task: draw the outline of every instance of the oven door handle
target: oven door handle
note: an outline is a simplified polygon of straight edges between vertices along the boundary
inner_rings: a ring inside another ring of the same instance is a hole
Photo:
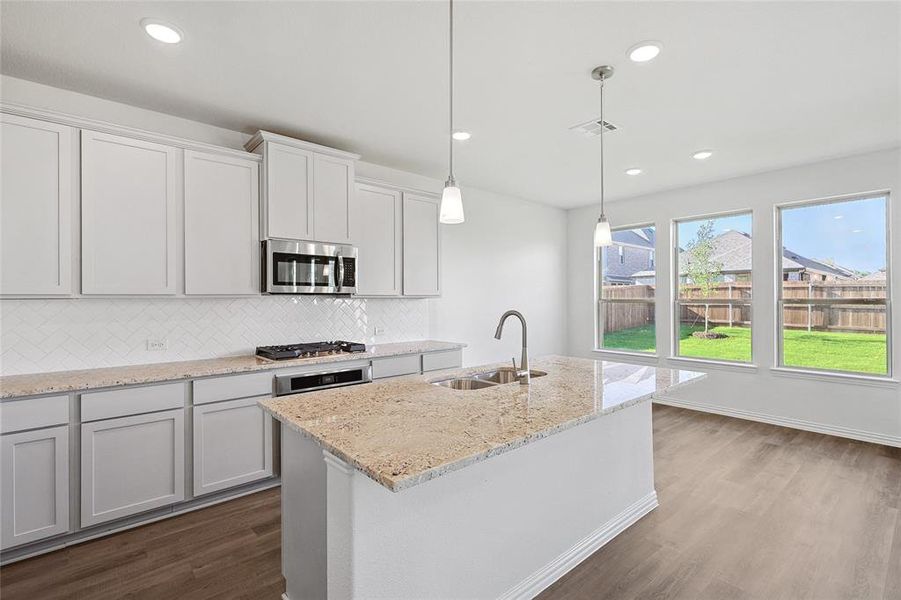
[[[344,257],[338,254],[337,259],[337,272],[335,285],[337,292],[341,292],[343,287],[344,275],[345,268],[344,261]]]

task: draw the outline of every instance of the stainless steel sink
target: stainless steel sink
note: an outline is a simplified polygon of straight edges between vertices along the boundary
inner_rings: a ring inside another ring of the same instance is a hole
[[[519,382],[518,370],[516,370],[511,367],[502,367],[495,370],[487,372],[474,374],[471,377],[478,380],[492,382],[498,384],[503,384]],[[531,378],[541,377],[547,375],[546,371],[530,370],[529,373]]]
[[[457,390],[472,390],[479,389],[512,383],[518,383],[520,380],[516,370],[511,367],[502,367],[494,370],[475,374],[465,377],[452,378],[432,382],[433,385],[437,385]],[[547,375],[545,371],[531,370],[530,375],[531,378],[541,377]]]
[[[453,378],[432,382],[432,384],[450,388],[456,390],[472,390],[493,387],[498,384],[489,381],[485,381],[473,378]]]

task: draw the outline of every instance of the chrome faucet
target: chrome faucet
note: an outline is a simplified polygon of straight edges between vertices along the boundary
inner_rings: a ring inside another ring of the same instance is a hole
[[[522,351],[520,369],[517,373],[521,385],[530,385],[530,370],[528,358],[527,341],[527,325],[524,316],[519,312],[515,310],[507,310],[501,317],[495,332],[495,339],[501,340],[504,324],[507,318],[511,316],[515,316],[520,320],[522,327]],[[513,364],[515,370],[515,358]]]

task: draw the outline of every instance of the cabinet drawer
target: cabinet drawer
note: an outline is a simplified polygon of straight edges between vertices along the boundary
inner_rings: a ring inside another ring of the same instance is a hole
[[[193,382],[193,404],[197,405],[224,400],[228,400],[256,396],[271,396],[273,389],[273,374],[268,372],[197,380]]]
[[[420,359],[421,355],[417,354],[407,355],[378,359],[372,361],[372,375],[373,379],[420,373]]]
[[[450,368],[458,368],[462,366],[462,354],[461,350],[448,351],[438,352],[423,354],[422,361],[423,372],[431,371]]]
[[[81,421],[85,422],[116,417],[134,415],[183,407],[185,396],[185,383],[180,383],[139,387],[84,394],[81,395]]]
[[[0,405],[0,432],[6,433],[65,424],[69,423],[69,399],[67,395],[54,396],[3,401]]]

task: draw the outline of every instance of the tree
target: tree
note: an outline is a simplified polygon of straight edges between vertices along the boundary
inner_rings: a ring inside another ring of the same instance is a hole
[[[695,237],[687,246],[683,258],[682,270],[686,276],[686,284],[697,286],[702,298],[709,298],[715,283],[720,275],[723,266],[721,262],[715,260],[713,255],[715,250],[713,242],[715,236],[713,231],[714,227],[714,220],[709,220],[700,226]],[[705,335],[708,331],[708,321],[709,305],[705,304]]]

